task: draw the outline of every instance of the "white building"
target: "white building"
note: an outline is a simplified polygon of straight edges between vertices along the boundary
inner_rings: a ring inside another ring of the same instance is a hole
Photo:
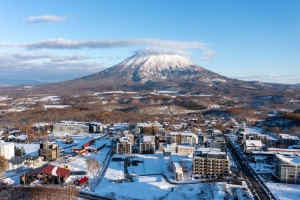
[[[245,153],[249,153],[254,150],[262,150],[262,144],[261,140],[245,140],[244,147],[244,149]]]
[[[300,183],[300,156],[292,153],[278,153],[280,154],[275,154],[275,169],[274,174],[277,179],[281,182],[289,183],[298,184]]]
[[[0,142],[0,155],[6,158],[6,159],[10,159],[15,156],[14,145],[14,143],[4,142]]]
[[[89,126],[84,122],[65,121],[64,121],[60,121],[62,122],[56,123],[53,126],[53,132],[54,134],[65,135],[75,134],[84,133],[88,134],[89,132]]]

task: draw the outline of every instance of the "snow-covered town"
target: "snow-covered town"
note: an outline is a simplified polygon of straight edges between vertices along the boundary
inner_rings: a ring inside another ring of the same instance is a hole
[[[27,135],[18,130],[2,129],[1,134],[0,153],[9,160],[7,169],[2,175],[0,184],[30,187],[49,185],[55,185],[61,187],[72,185],[76,186],[83,199],[86,194],[105,199],[252,199],[259,198],[258,194],[253,193],[255,183],[263,184],[264,192],[272,199],[297,199],[300,195],[300,190],[298,172],[300,163],[299,138],[286,134],[280,134],[279,136],[262,134],[260,127],[248,127],[243,123],[237,123],[232,119],[229,127],[222,131],[212,127],[221,121],[213,120],[204,121],[194,118],[183,120],[173,124],[169,122],[146,122],[134,124],[123,123],[115,124],[88,123],[71,121],[64,121],[51,124],[52,129],[50,133],[43,137],[38,138]],[[245,167],[249,168],[249,175],[242,171]],[[272,148],[265,148],[266,144],[274,144]],[[200,120],[202,124],[202,129],[196,126]],[[41,128],[46,124],[40,123],[35,126]],[[17,156],[17,152],[22,154]]]

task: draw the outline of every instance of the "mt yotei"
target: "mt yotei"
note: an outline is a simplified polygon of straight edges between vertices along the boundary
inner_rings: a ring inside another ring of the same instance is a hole
[[[148,50],[141,50],[132,56],[116,65],[94,74],[72,80],[48,84],[31,86],[25,90],[15,87],[15,91],[11,88],[8,90],[4,89],[1,91],[11,95],[17,91],[18,95],[31,93],[34,94],[53,94],[60,95],[70,93],[68,94],[92,93],[96,92],[117,90],[128,91],[140,91],[169,90],[176,91],[180,93],[207,94],[223,94],[236,96],[234,94],[248,94],[250,90],[253,96],[254,92],[263,91],[272,91],[276,87],[277,94],[282,87],[283,91],[293,86],[243,81],[226,77],[213,72],[193,63],[183,56],[178,55],[173,53]]]

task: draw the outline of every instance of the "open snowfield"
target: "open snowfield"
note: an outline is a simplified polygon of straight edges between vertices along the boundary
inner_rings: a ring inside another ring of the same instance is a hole
[[[120,161],[109,160],[110,156],[110,148],[105,146],[96,153],[90,152],[85,156],[76,156],[60,159],[50,164],[59,165],[63,163],[68,163],[71,167],[72,171],[87,171],[86,175],[90,180],[90,184],[85,187],[77,187],[81,190],[92,194],[109,197],[116,199],[137,199],[144,200],[163,199],[168,200],[179,199],[233,199],[236,197],[241,200],[254,199],[246,186],[234,185],[223,183],[205,183],[193,182],[193,180],[186,180],[182,182],[177,182],[173,179],[168,167],[168,158],[165,158],[160,154],[136,155],[113,155],[113,158],[121,158]],[[300,186],[298,185],[275,183],[267,182],[266,184],[278,200],[293,200],[300,199]],[[16,146],[24,148],[26,153],[32,155],[37,155],[38,144],[16,144]],[[17,174],[11,171],[5,180],[11,184],[19,184],[19,178],[22,173]],[[81,136],[83,137],[74,137],[75,142],[73,147],[78,147],[91,139],[91,137]],[[126,179],[126,175],[124,165],[124,161],[127,156],[132,161],[137,161],[138,165],[131,164],[127,166],[127,171],[133,180]],[[110,146],[110,138],[104,138],[96,140],[95,147],[101,146],[104,144]],[[58,145],[67,152],[71,152],[72,146],[63,144],[61,140],[57,140]],[[93,170],[96,169],[87,165],[87,160],[95,160],[99,163],[98,170]],[[65,184],[71,184],[75,180],[83,176],[81,175],[71,175]],[[251,166],[256,169],[264,169],[264,165]]]

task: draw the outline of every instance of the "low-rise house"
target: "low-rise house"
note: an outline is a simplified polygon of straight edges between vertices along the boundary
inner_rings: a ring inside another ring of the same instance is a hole
[[[43,162],[43,159],[45,158],[38,156],[26,156],[25,159],[25,164],[28,166],[38,167],[42,166]]]
[[[9,167],[8,170],[13,170],[14,172],[14,170],[18,171],[19,170],[24,166],[25,162],[25,158],[20,156],[16,156],[18,157],[13,157],[9,160],[8,165],[9,163]]]
[[[51,165],[44,165],[44,166],[37,168],[32,169],[25,172],[20,176],[20,184],[29,184],[33,182],[34,181],[39,180],[43,183],[61,184],[66,181],[69,176],[71,171],[69,169],[61,168],[57,166]]]

